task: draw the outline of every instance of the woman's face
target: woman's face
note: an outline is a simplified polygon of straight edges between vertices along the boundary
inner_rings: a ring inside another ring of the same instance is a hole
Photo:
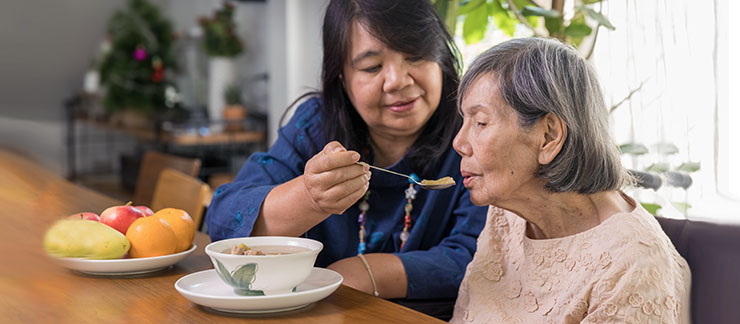
[[[507,206],[510,201],[526,199],[535,187],[529,184],[539,183],[538,187],[542,188],[542,180],[533,177],[538,165],[538,149],[537,130],[527,131],[519,125],[516,111],[505,103],[500,94],[495,76],[489,73],[481,75],[470,86],[461,104],[461,109],[463,116],[463,125],[453,142],[454,149],[462,156],[461,171],[465,187],[469,189],[472,202],[477,205],[487,205],[491,204],[503,207]]]
[[[392,137],[416,136],[438,107],[441,98],[442,74],[440,66],[435,62],[392,50],[365,30],[361,24],[355,22],[351,29],[349,54],[343,68],[343,82],[349,98],[362,118],[366,123],[371,134]]]

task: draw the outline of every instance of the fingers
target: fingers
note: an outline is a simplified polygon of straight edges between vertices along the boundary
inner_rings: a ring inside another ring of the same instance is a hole
[[[327,144],[321,152],[309,160],[307,164],[307,171],[314,173],[320,173],[351,165],[360,160],[360,154],[354,151],[347,151],[339,142],[334,141]]]
[[[363,197],[369,186],[368,175],[362,175],[332,187],[327,190],[320,193],[316,202],[322,210],[330,214],[340,214],[342,213]]]

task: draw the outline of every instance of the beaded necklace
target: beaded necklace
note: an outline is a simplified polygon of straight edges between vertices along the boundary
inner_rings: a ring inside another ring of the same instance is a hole
[[[402,249],[410,234],[411,222],[411,212],[413,208],[412,202],[416,197],[417,190],[414,187],[414,183],[409,179],[409,186],[405,191],[405,195],[407,202],[404,208],[405,213],[404,220],[404,226],[402,231],[399,236],[401,243],[399,250]],[[360,213],[358,216],[358,222],[360,226],[359,235],[358,254],[364,254],[366,250],[366,243],[364,240],[366,232],[365,227],[367,215],[367,211],[369,210],[369,205],[368,201],[370,194],[369,189],[365,194],[359,206]],[[420,178],[413,173],[409,176],[418,182]]]

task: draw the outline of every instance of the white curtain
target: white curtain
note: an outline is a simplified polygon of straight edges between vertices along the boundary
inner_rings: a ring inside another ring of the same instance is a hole
[[[684,217],[682,210],[672,206],[687,203],[691,206],[686,214],[689,218],[740,221],[738,202],[740,177],[738,173],[738,130],[740,119],[728,100],[728,0],[702,1],[678,0],[610,0],[604,2],[603,12],[617,28],[613,31],[602,29],[599,34],[592,61],[599,74],[606,92],[608,106],[613,106],[633,94],[612,112],[612,123],[617,143],[641,143],[650,149],[650,153],[638,157],[624,156],[624,165],[635,170],[643,170],[655,163],[666,163],[673,169],[686,162],[700,162],[701,170],[691,174],[693,183],[687,190],[663,185],[657,192],[650,190],[637,190],[633,193],[640,201],[660,204],[664,215],[670,217]],[[654,145],[662,143],[673,144],[679,149],[677,154],[660,154]]]
[[[644,171],[653,163],[667,164],[671,170],[686,162],[698,162],[702,166],[698,172],[690,173],[693,183],[687,190],[665,185],[658,190],[637,189],[629,193],[642,202],[660,204],[664,208],[659,212],[667,217],[701,219],[723,222],[740,222],[740,109],[737,98],[737,73],[732,73],[736,54],[737,23],[727,18],[739,15],[737,2],[725,0],[604,0],[602,11],[617,29],[613,31],[600,27],[595,49],[590,59],[599,74],[609,108],[623,101],[611,114],[612,127],[618,144],[639,143],[650,149],[650,153],[636,157],[623,154],[623,162],[629,169]],[[466,67],[482,51],[508,38],[490,22],[485,38],[480,43],[465,45],[460,34],[463,21],[459,20],[455,39],[461,50]],[[674,145],[679,151],[674,154],[662,154],[653,146],[661,143]],[[532,33],[519,25],[514,37],[530,37]],[[567,9],[580,4],[578,0],[566,0],[566,18],[569,14]],[[548,1],[536,1],[542,5]]]

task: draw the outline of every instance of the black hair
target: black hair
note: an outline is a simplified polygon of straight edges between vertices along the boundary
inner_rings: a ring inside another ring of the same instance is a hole
[[[322,100],[322,130],[328,141],[337,140],[350,150],[357,150],[365,159],[372,152],[369,133],[367,126],[350,101],[344,89],[341,77],[348,54],[351,27],[356,20],[375,37],[394,50],[438,63],[442,72],[442,86],[439,106],[423,128],[420,136],[411,147],[406,156],[413,171],[423,177],[432,176],[442,157],[448,150],[462,122],[456,108],[456,92],[459,84],[460,66],[458,53],[451,36],[429,0],[332,0],[327,7],[323,24],[323,57],[320,96]]]

